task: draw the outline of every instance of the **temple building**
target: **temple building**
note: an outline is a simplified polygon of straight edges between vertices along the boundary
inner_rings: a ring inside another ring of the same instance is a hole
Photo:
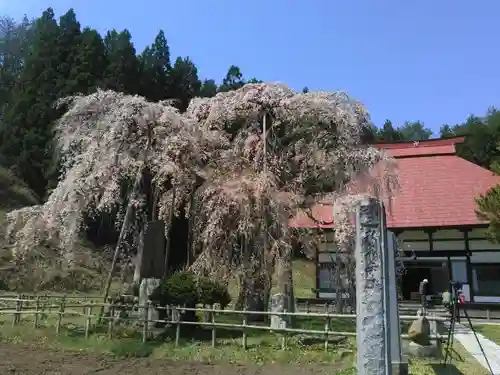
[[[488,224],[477,217],[475,199],[492,187],[500,183],[500,177],[487,170],[456,155],[455,145],[464,141],[463,137],[412,142],[401,142],[389,144],[378,144],[374,146],[386,149],[397,161],[400,184],[398,193],[386,207],[388,231],[396,236],[403,248],[403,259],[406,271],[402,281],[402,298],[410,300],[417,297],[419,282],[425,278],[429,280],[431,293],[437,296],[449,288],[450,280],[464,282],[463,291],[468,302],[477,305],[500,303],[500,245],[489,242],[485,235]],[[316,293],[318,298],[331,298],[335,295],[331,267],[335,247],[330,242],[319,249],[317,255]],[[332,205],[318,205],[312,211],[315,218],[331,223],[333,217]],[[294,227],[318,227],[314,221],[305,216],[291,222]],[[335,229],[334,224],[322,227]]]

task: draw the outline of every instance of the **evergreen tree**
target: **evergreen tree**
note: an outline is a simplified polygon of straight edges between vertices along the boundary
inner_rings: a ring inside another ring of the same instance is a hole
[[[425,127],[423,123],[419,121],[407,121],[400,127],[396,130],[400,133],[402,140],[411,140],[416,141],[423,140],[427,140],[431,138],[433,133],[431,129]]]
[[[115,29],[107,33],[104,42],[108,64],[105,70],[103,81],[103,86],[107,89],[130,94],[138,94],[140,87],[140,64],[134,47],[131,41],[131,35],[127,29],[118,33]]]
[[[451,126],[446,124],[440,127],[440,137],[443,138],[452,137],[454,136],[454,132]]]
[[[141,66],[141,94],[152,101],[159,101],[168,98],[171,94],[171,89],[169,83],[169,76],[171,68],[169,47],[163,30],[161,30],[157,35],[153,44],[145,49],[139,58]]]
[[[377,135],[377,138],[382,141],[387,142],[391,142],[403,140],[403,136],[398,130],[394,128],[392,123],[391,121],[387,119],[384,123],[383,127],[379,131]]]
[[[188,57],[184,58],[178,57],[175,62],[170,72],[169,79],[169,84],[171,88],[171,98],[179,100],[179,110],[185,111],[187,108],[191,99],[199,95],[202,84],[198,76],[198,71],[196,66]]]
[[[244,78],[243,80],[243,75],[239,67],[232,65],[229,69],[218,90],[220,92],[225,92],[235,90],[241,88],[245,83]]]
[[[197,67],[189,58],[177,58],[172,66],[169,46],[164,32],[160,29],[153,42],[137,57],[129,32],[112,30],[106,33],[104,40],[97,31],[91,28],[82,29],[72,8],[56,21],[53,10],[49,8],[34,23],[25,19],[19,24],[7,17],[0,20],[0,156],[0,163],[4,163],[22,178],[42,197],[46,195],[46,187],[50,188],[58,177],[58,164],[52,149],[53,124],[60,114],[54,107],[54,102],[60,98],[78,93],[87,94],[94,92],[98,87],[131,94],[140,94],[150,100],[177,99],[179,110],[184,111],[194,96],[212,97],[219,91],[236,90],[248,82],[261,82],[254,78],[246,81],[237,65],[230,67],[220,87],[211,79],[200,80]]]
[[[217,85],[213,79],[205,79],[202,84],[201,87],[199,95],[201,97],[212,97],[216,95],[217,91]]]
[[[58,117],[52,103],[58,98],[56,88],[60,86],[60,76],[57,69],[61,65],[58,41],[60,36],[60,29],[55,19],[53,10],[49,7],[34,24],[31,47],[18,82],[12,93],[12,99],[5,112],[5,124],[2,128],[0,149],[8,164],[12,166],[15,172],[40,196],[44,196],[46,183],[46,172],[51,162],[51,156],[47,154],[49,144],[52,138],[51,123]]]
[[[59,66],[57,68],[59,75],[58,85],[56,87],[58,97],[63,97],[75,93],[76,88],[72,83],[72,70],[76,65],[76,59],[79,49],[79,43],[81,39],[81,30],[80,25],[76,18],[76,14],[72,8],[67,13],[60,17],[59,24],[58,51]]]
[[[489,169],[491,169],[493,163],[500,160],[500,152],[499,148],[500,140],[500,111],[491,107],[485,117],[470,116],[465,123],[454,128],[454,134],[458,136],[465,136],[465,142],[456,146],[458,155],[474,163]]]
[[[26,17],[19,23],[9,17],[2,17],[0,20],[0,121],[2,121],[5,107],[8,103],[16,83],[23,68],[25,59],[28,53],[30,29],[31,22]]]
[[[105,49],[103,41],[100,35],[96,30],[89,28],[85,28],[80,35],[75,54],[74,61],[67,84],[68,91],[75,93],[91,93],[103,85],[103,79],[107,64]]]

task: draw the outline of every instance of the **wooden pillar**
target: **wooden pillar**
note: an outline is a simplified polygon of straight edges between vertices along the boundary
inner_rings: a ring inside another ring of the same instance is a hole
[[[319,294],[320,280],[319,275],[320,277],[320,272],[319,253],[319,247],[317,247],[315,253],[315,264],[316,268],[315,277],[315,292],[316,298],[319,298]]]
[[[432,252],[434,248],[433,243],[433,233],[436,231],[433,229],[428,229],[424,231],[426,232],[428,236],[429,246],[429,251]]]
[[[474,302],[473,280],[472,272],[471,259],[470,261],[471,255],[469,239],[469,229],[463,229],[465,244],[466,259],[467,275],[469,287],[470,301],[470,302]]]

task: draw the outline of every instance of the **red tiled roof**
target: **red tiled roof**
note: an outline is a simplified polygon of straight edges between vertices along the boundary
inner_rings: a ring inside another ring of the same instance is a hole
[[[455,144],[463,142],[463,138],[453,138],[448,139],[388,144],[379,144],[373,146],[386,149],[397,161],[400,187],[397,195],[393,197],[390,205],[386,204],[387,216],[387,227],[394,228],[457,226],[480,224],[486,223],[479,220],[475,212],[476,207],[474,199],[483,194],[490,188],[500,183],[500,177],[495,175],[490,171],[465,160],[455,154]],[[312,211],[315,218],[328,222],[332,222],[333,210],[331,205],[316,205]],[[318,227],[306,214],[300,214],[289,223],[295,227]]]

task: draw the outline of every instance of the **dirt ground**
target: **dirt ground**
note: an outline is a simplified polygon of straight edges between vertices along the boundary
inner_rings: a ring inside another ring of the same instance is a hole
[[[124,375],[153,375],[157,374],[168,375],[200,374],[207,375],[274,375],[278,374],[297,375],[316,375],[330,373],[338,369],[330,367],[314,365],[302,366],[297,366],[289,364],[282,365],[274,364],[261,366],[251,365],[211,364],[196,362],[182,362],[154,359],[119,359],[109,356],[92,354],[80,352],[62,352],[26,346],[7,344],[0,344],[0,375],[88,375],[92,374],[105,375],[113,375],[117,374]]]

